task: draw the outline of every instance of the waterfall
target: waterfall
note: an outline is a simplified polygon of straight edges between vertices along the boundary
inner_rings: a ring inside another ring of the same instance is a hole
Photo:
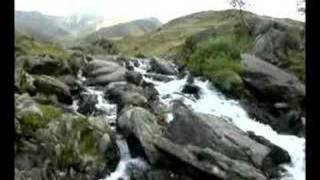
[[[288,171],[282,176],[282,180],[305,180],[305,139],[296,136],[279,134],[268,125],[260,123],[254,119],[250,118],[245,110],[243,109],[238,101],[226,98],[226,97],[207,81],[203,81],[198,78],[195,78],[194,84],[200,87],[200,98],[196,99],[189,95],[181,93],[182,88],[186,84],[187,78],[180,79],[175,76],[167,76],[174,80],[167,82],[158,81],[144,76],[144,80],[154,84],[159,93],[160,101],[170,109],[171,102],[176,99],[182,99],[186,105],[190,106],[194,111],[204,113],[210,114],[228,119],[235,125],[244,131],[252,131],[257,135],[262,136],[283,149],[287,150],[292,160],[292,164],[284,164],[281,166]],[[129,166],[133,165],[138,168],[145,169],[148,167],[146,162],[140,158],[132,158],[129,151],[128,145],[121,135],[117,135],[116,143],[120,151],[121,159],[115,171],[106,177],[104,180],[117,180],[121,178],[124,180],[129,180],[130,176],[128,169]],[[97,90],[93,87],[87,87],[86,89],[87,93],[98,95],[98,103],[96,104],[96,108],[104,111],[107,121],[116,121],[116,106],[104,99],[102,91]],[[148,65],[149,60],[143,60],[141,59],[137,61],[139,67],[135,67],[132,62],[130,62],[134,69],[136,71],[144,75],[148,75],[149,63]],[[174,120],[171,111],[167,115],[167,122],[169,123]]]

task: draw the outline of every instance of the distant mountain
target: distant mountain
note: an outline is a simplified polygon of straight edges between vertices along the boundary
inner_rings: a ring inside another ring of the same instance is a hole
[[[15,11],[15,30],[23,34],[29,35],[38,40],[45,41],[56,41],[63,38],[71,38],[83,35],[89,34],[95,31],[97,25],[103,21],[103,18],[92,15],[82,15],[76,14],[69,17],[63,17],[46,15],[35,11],[29,12],[31,11]]]
[[[70,33],[63,28],[58,23],[62,21],[62,18],[53,16],[44,15],[38,12],[31,12],[15,11],[15,30],[23,34],[29,35],[38,40],[46,41],[50,41],[58,37],[68,36]]]
[[[130,22],[117,24],[109,27],[102,28],[88,36],[87,38],[92,39],[96,39],[107,38],[105,39],[121,38],[129,35],[132,36],[139,36],[152,31],[160,27],[163,24],[156,18],[146,18],[148,19],[143,19],[131,21]]]
[[[103,17],[87,14],[89,15],[85,15],[75,14],[71,16],[64,18],[64,20],[62,23],[63,28],[70,32],[73,36],[81,36],[89,34],[95,31],[98,25],[102,23],[104,21]]]

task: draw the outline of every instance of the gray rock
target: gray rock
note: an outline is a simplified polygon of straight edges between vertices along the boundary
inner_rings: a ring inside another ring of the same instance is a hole
[[[166,128],[164,137],[155,137],[154,144],[162,153],[162,157],[171,157],[161,159],[161,163],[175,167],[181,167],[185,168],[186,173],[194,177],[201,179],[212,179],[216,178],[225,179],[268,179],[268,172],[272,170],[277,162],[270,166],[266,166],[267,162],[273,162],[277,161],[276,156],[270,156],[271,148],[252,139],[244,132],[224,119],[210,115],[192,112],[190,109],[179,101],[175,101],[173,107],[174,120]]]
[[[110,61],[102,60],[98,60],[96,59],[91,61],[84,67],[83,71],[84,73],[88,73],[88,74],[93,71],[103,67],[110,67],[111,69],[114,68],[118,68],[120,65],[114,62]]]
[[[299,43],[304,41],[304,38],[302,34],[304,34],[303,28],[302,24],[295,23],[291,23],[277,19],[274,19],[266,17],[255,17],[249,19],[249,24],[250,22],[252,28],[253,34],[256,38],[255,43],[255,55],[268,62],[281,67],[286,67],[288,63],[288,50],[300,51],[304,48],[299,47],[303,44]]]
[[[119,155],[112,142],[110,127],[105,123],[103,119],[89,118],[72,114],[65,113],[57,117],[46,120],[39,116],[37,121],[46,121],[47,125],[43,126],[32,125],[33,132],[32,134],[25,132],[30,130],[30,125],[26,125],[28,116],[23,117],[17,116],[18,121],[26,123],[21,123],[24,127],[16,140],[19,145],[15,155],[15,161],[16,175],[23,178],[30,179],[35,179],[39,177],[41,179],[95,179],[97,174],[103,171],[106,173],[114,170],[119,160]],[[38,172],[34,178],[34,169],[38,169],[41,173],[41,176]],[[47,113],[45,110],[41,113]],[[46,117],[51,114],[45,114]],[[21,112],[15,112],[20,114]]]
[[[112,146],[112,142],[109,134],[107,133],[105,133],[101,138],[99,142],[99,149],[101,153],[105,153],[109,147],[110,148]]]
[[[283,101],[289,104],[294,107],[300,105],[303,101],[305,97],[305,87],[294,75],[290,74],[279,68],[267,62],[262,60],[255,56],[247,54],[242,54],[241,57],[242,58],[241,63],[243,70],[243,78],[245,82],[249,85],[251,90],[260,97],[274,103],[276,102]]]
[[[15,115],[17,118],[21,118],[22,117],[26,114],[30,112],[32,112],[39,115],[40,116],[42,116],[42,112],[41,111],[36,104],[36,103],[29,95],[25,93],[26,94],[19,95],[15,95]]]
[[[127,71],[125,75],[126,80],[129,82],[139,86],[142,82],[143,79],[141,74],[137,72],[133,71]]]
[[[232,124],[225,120],[211,115],[196,113],[193,112],[178,100],[173,106],[174,119],[166,128],[159,125],[155,116],[146,110],[139,107],[129,108],[125,109],[120,115],[116,125],[129,142],[137,142],[131,146],[142,147],[143,153],[151,164],[157,167],[164,167],[173,169],[177,172],[182,172],[182,174],[197,179],[240,179],[244,180],[249,179],[257,179],[266,180],[269,176],[268,172],[271,172],[274,167],[283,161],[278,154],[284,154],[276,149],[273,153],[271,148],[252,139],[244,132]]]
[[[131,106],[129,105],[144,107],[144,108],[148,108],[149,104],[153,101],[157,100],[158,98],[157,94],[154,94],[156,90],[151,87],[147,86],[143,88],[141,86],[137,86],[133,84],[124,82],[114,82],[109,84],[106,88],[105,93],[105,97],[115,103],[118,104],[118,112],[119,112],[126,106]]]
[[[86,66],[84,70],[84,74],[88,77],[86,84],[91,85],[105,85],[111,82],[119,81],[123,81],[125,80],[125,76],[127,71],[126,68],[122,67],[117,63],[110,61],[97,60],[93,60]]]
[[[33,76],[29,74],[22,69],[17,68],[16,70],[15,68],[15,91],[19,93],[24,93],[26,92],[30,94],[30,95],[34,95],[36,92],[36,87],[34,85],[34,80]]]
[[[185,84],[183,87],[182,92],[187,94],[191,94],[194,95],[198,100],[200,97],[200,87],[196,86],[198,85],[189,84]]]
[[[96,109],[95,105],[98,103],[98,96],[93,94],[81,94],[80,97],[79,101],[79,105],[78,112],[79,112],[86,115],[90,115],[94,113],[95,113]]]
[[[162,60],[153,58],[153,60],[152,58],[150,62],[151,70],[152,71],[153,71],[157,73],[168,75],[175,75],[177,73],[175,69],[174,68],[170,63],[165,62],[165,60]]]
[[[67,63],[62,60],[58,59],[52,59],[54,58],[48,55],[44,55],[42,56],[36,56],[29,58],[26,62],[24,66],[24,68],[28,73],[33,74],[56,75],[59,74],[70,74],[71,72],[69,67]]]
[[[154,136],[160,135],[162,134],[161,127],[157,123],[157,118],[152,114],[148,111],[139,107],[135,107],[123,112],[119,117],[117,121],[117,126],[127,139],[136,139],[141,145],[145,154],[146,154],[148,161],[154,164],[158,161],[159,157],[159,153],[158,152],[153,145],[154,140]]]
[[[70,91],[70,88],[64,83],[57,79],[53,77],[44,75],[40,75],[35,77],[35,81],[34,84],[37,89],[37,92],[49,95],[56,95],[59,101],[68,104],[72,104],[72,99]]]

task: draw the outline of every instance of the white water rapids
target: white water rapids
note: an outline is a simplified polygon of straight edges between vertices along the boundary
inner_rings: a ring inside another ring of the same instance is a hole
[[[225,96],[213,87],[211,85],[208,81],[202,81],[196,78],[194,84],[201,88],[200,99],[196,100],[191,96],[181,93],[182,88],[186,83],[187,78],[179,79],[174,76],[169,76],[174,79],[168,82],[163,82],[144,77],[145,81],[153,83],[158,91],[162,103],[170,107],[172,99],[181,99],[195,111],[224,117],[231,120],[231,122],[244,131],[252,131],[256,134],[264,137],[273,143],[288,151],[288,152],[291,157],[292,163],[282,165],[287,171],[287,173],[283,175],[282,180],[305,180],[305,139],[290,135],[283,135],[279,134],[268,125],[262,124],[250,118],[244,109],[240,106],[239,102],[225,98]],[[117,180],[120,176],[125,180],[129,178],[126,172],[126,166],[130,163],[134,163],[138,165],[144,165],[143,161],[139,159],[132,159],[130,156],[122,157],[120,162],[115,172],[114,172],[109,176],[104,179],[107,180]],[[147,70],[150,66],[146,60],[139,60],[139,67],[134,67],[134,70],[143,74],[147,74]],[[101,97],[96,108],[111,107],[102,97],[102,94],[96,92],[94,93]],[[167,119],[169,123],[173,120],[172,112],[167,114]]]

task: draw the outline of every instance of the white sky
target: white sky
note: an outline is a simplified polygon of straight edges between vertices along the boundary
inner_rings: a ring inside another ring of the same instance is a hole
[[[63,16],[67,16],[76,13],[93,13],[98,15],[102,15],[108,20],[114,22],[120,22],[150,17],[156,17],[164,23],[177,17],[200,11],[209,10],[219,10],[232,8],[228,5],[228,0],[15,0],[15,10],[34,11],[38,11],[44,14]],[[301,16],[297,11],[296,0],[246,0],[251,4],[245,9],[257,14],[284,18],[285,17],[294,19],[304,21],[304,16]]]

